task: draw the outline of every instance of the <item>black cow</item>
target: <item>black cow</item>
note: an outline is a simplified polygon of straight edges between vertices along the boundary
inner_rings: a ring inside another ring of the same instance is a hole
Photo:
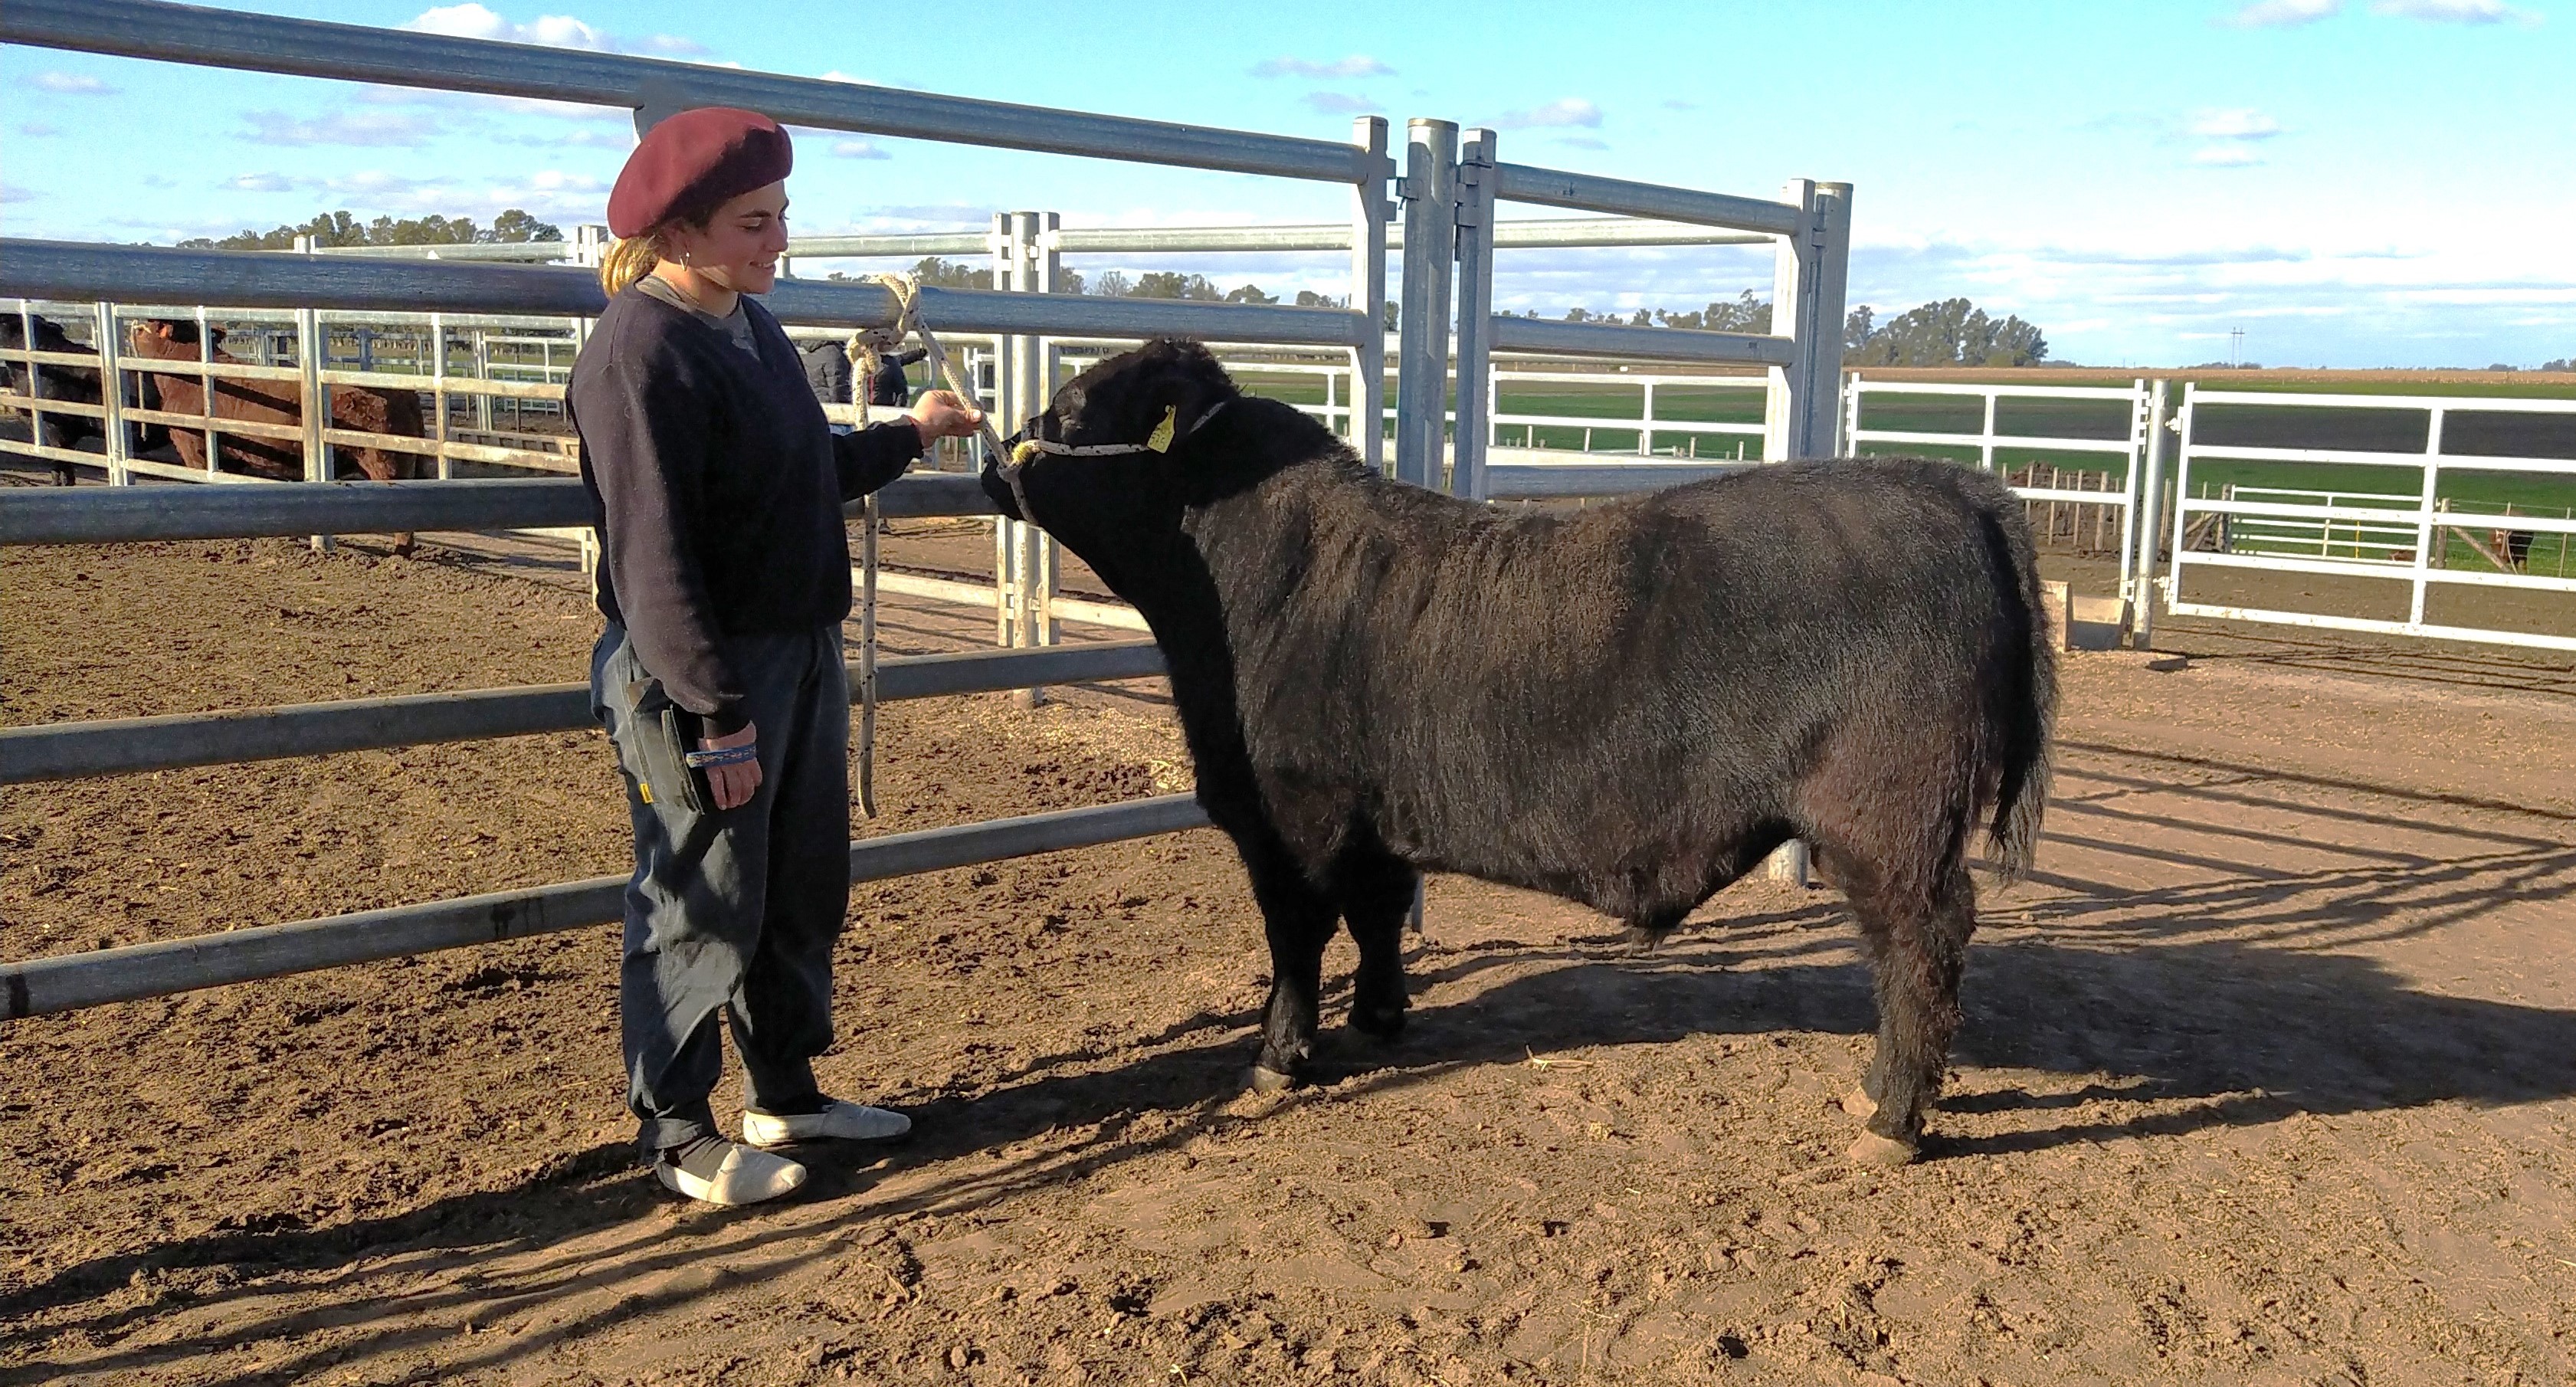
[[[46,363],[36,368],[37,398],[97,406],[103,399],[98,368]],[[94,350],[70,339],[57,324],[45,317],[0,310],[0,348],[18,350],[26,345],[26,322],[33,322],[37,351],[95,356]],[[97,418],[57,411],[41,412],[41,428],[31,430],[31,441],[41,446],[75,450],[87,438],[104,437],[104,428]],[[167,432],[158,426],[128,425],[129,455],[160,446]],[[25,363],[0,358],[0,386],[13,395],[27,394]],[[147,409],[159,409],[161,404],[152,378],[144,377],[134,402]],[[52,459],[58,485],[75,484],[75,464]],[[29,413],[24,406],[15,406],[19,413]]]
[[[35,367],[36,398],[97,405],[102,399],[98,370],[48,363]],[[25,320],[17,313],[0,311],[0,346],[14,351],[28,346],[27,323],[33,321],[35,350],[50,352],[95,354],[69,338],[56,323],[39,315]],[[64,412],[45,412],[37,416],[30,440],[41,446],[73,450],[83,438],[104,435],[97,419]],[[8,394],[27,395],[28,365],[13,360],[0,361]],[[74,464],[57,460],[52,463],[59,485],[74,484]]]
[[[1254,1083],[1284,1086],[1311,1050],[1322,952],[1339,918],[1359,945],[1350,1024],[1382,1039],[1400,1031],[1407,1003],[1398,935],[1421,869],[1448,871],[1560,895],[1624,920],[1646,945],[1795,836],[1852,903],[1878,984],[1879,1044],[1850,1108],[1869,1117],[1852,1157],[1884,1164],[1911,1159],[1958,1021],[1957,988],[1976,903],[1966,861],[1979,822],[1988,824],[2005,880],[2028,867],[2046,803],[2056,670],[2023,509],[1998,480],[1926,459],[1790,462],[1570,513],[1507,513],[1381,479],[1321,425],[1284,403],[1244,397],[1203,347],[1166,339],[1095,365],[1066,385],[1023,438],[1119,451],[1070,455],[1018,441],[1011,466],[987,465],[983,486],[1004,512],[1042,525],[1143,613],[1162,649],[1207,813],[1237,843],[1263,914],[1275,977]]]

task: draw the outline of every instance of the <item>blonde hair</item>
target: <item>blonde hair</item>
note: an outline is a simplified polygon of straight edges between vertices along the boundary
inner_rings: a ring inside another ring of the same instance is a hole
[[[599,280],[606,295],[613,297],[652,271],[657,263],[668,256],[665,226],[654,226],[636,235],[614,241],[602,259],[598,269]]]
[[[665,219],[631,237],[615,240],[603,257],[598,272],[603,291],[611,298],[652,271],[659,261],[678,258],[673,248],[673,230],[684,227],[703,232],[712,222],[718,207],[707,207],[694,213],[682,213]]]

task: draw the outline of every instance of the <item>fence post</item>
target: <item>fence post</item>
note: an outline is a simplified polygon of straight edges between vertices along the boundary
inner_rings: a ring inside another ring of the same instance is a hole
[[[1485,465],[1491,438],[1490,330],[1496,190],[1496,134],[1487,128],[1468,131],[1459,153],[1456,246],[1457,271],[1456,424],[1451,486],[1453,494],[1473,500],[1485,500],[1487,488]]]
[[[1351,309],[1366,318],[1361,344],[1351,351],[1352,381],[1349,403],[1349,442],[1371,469],[1382,473],[1385,466],[1384,423],[1386,264],[1387,231],[1393,208],[1387,197],[1386,181],[1393,164],[1387,157],[1388,123],[1383,116],[1362,116],[1354,121],[1352,142],[1369,152],[1374,173],[1354,185]]]
[[[1787,368],[1771,368],[1764,443],[1764,462],[1821,455],[1831,447],[1840,372],[1851,219],[1851,185],[1799,179],[1785,185],[1781,200],[1801,208],[1800,232],[1782,240],[1776,251],[1772,332],[1793,339],[1793,361]]]
[[[1406,172],[1401,189],[1405,207],[1402,295],[1399,320],[1398,417],[1396,433],[1396,478],[1419,486],[1436,489],[1441,483],[1448,391],[1450,294],[1455,228],[1455,173],[1458,127],[1454,122],[1414,117],[1409,123]]]
[[[110,486],[131,485],[132,477],[126,466],[129,451],[123,416],[125,387],[117,347],[117,310],[115,304],[103,301],[96,306],[96,337],[100,366],[103,448]],[[37,368],[30,364],[28,376],[31,382],[37,377]],[[25,341],[31,348],[36,340],[31,335]]]
[[[216,397],[214,377],[202,371],[199,376],[201,413],[205,421],[205,470],[210,474],[220,471],[220,439],[215,424]],[[195,309],[195,319],[199,334],[200,366],[205,367],[212,365],[213,333],[206,306],[198,305]]]
[[[492,380],[489,332],[488,328],[478,327],[472,331],[474,378],[487,383]],[[476,431],[487,434],[494,431],[495,398],[487,392],[477,392],[475,399]]]
[[[453,479],[453,461],[449,454],[450,428],[450,399],[447,389],[447,337],[443,313],[432,312],[428,329],[431,351],[432,391],[435,415],[433,437],[436,448],[436,477],[441,480]]]
[[[2166,380],[2138,381],[2145,397],[2140,404],[2146,420],[2145,439],[2131,451],[2128,517],[2124,537],[2124,579],[2122,594],[2129,613],[2132,648],[2140,650],[2152,649],[2152,613],[2160,511],[2167,400]]]
[[[1799,179],[1785,185],[1781,200],[1801,208],[1800,231],[1781,242],[1776,253],[1772,331],[1793,340],[1792,364],[1771,370],[1764,445],[1764,462],[1823,455],[1831,450],[1837,422],[1851,214],[1851,185]],[[1792,839],[1769,858],[1768,877],[1802,887],[1808,883],[1808,852],[1805,843]]]
[[[327,347],[317,308],[307,306],[294,310],[297,341],[304,478],[306,482],[328,482],[332,476],[322,436],[327,416],[327,393],[320,378]],[[313,535],[309,543],[316,552],[328,552],[333,546],[332,535]],[[314,237],[298,236],[294,250],[308,256],[316,254]]]
[[[2412,590],[2409,624],[2420,627],[2424,622],[2429,586],[2428,570],[2436,533],[2435,512],[2447,408],[2436,404],[2429,411],[2419,506],[2418,539],[2411,575]],[[2357,542],[2354,555],[2360,555]]]
[[[1061,284],[1060,213],[1049,211],[1036,214],[1023,226],[1023,283],[1028,292],[1053,294]],[[1025,526],[1036,567],[1033,622],[1036,645],[1055,645],[1061,638],[1052,604],[1058,592],[1061,548],[1051,535],[1035,525]],[[1034,338],[1028,413],[1042,411],[1050,404],[1059,369],[1060,349],[1052,338]],[[1031,690],[1032,702],[1040,691]]]

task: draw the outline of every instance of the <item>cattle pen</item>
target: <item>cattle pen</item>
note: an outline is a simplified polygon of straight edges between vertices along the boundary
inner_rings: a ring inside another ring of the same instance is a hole
[[[273,343],[247,376],[309,399],[390,386],[449,396],[440,477],[336,482],[327,412],[306,481],[160,472],[109,436],[77,451],[87,486],[0,486],[0,1382],[319,1384],[1389,1384],[1393,1387],[1686,1387],[2170,1381],[2548,1383],[2576,1374],[2576,981],[2561,968],[2576,872],[2576,653],[2550,646],[2195,617],[2170,599],[2270,612],[2347,579],[2390,590],[2376,619],[2518,635],[2497,600],[2560,600],[2565,526],[2511,527],[2562,513],[2557,452],[2451,398],[2439,438],[2395,429],[2342,445],[2365,475],[2260,473],[2300,420],[2426,408],[2249,403],[2107,372],[2047,377],[2098,395],[1872,371],[1837,393],[1831,366],[1852,197],[1836,183],[1734,199],[1503,163],[1487,133],[1360,120],[1347,139],[1289,139],[719,68],[123,0],[0,4],[0,43],[658,113],[723,100],[809,126],[1087,158],[1285,178],[1350,204],[1344,221],[1274,228],[1073,227],[1028,210],[946,241],[816,237],[805,258],[963,254],[999,261],[993,290],[923,290],[924,321],[988,352],[995,408],[1027,410],[1070,361],[1150,332],[1202,336],[1278,381],[1408,480],[1502,505],[1565,505],[1836,444],[1983,459],[2086,537],[2041,561],[2096,594],[2125,573],[2141,650],[2068,651],[2045,847],[2024,885],[1989,893],[1961,992],[1963,1030],[1927,1159],[1894,1171],[1853,1169],[1843,1095],[1872,1045],[1871,980],[1839,896],[1748,879],[1641,954],[1586,910],[1443,875],[1406,950],[1412,1025],[1393,1045],[1342,1028],[1350,951],[1334,946],[1310,1085],[1246,1094],[1261,1021],[1260,916],[1237,853],[1201,822],[1151,643],[1046,628],[1086,612],[1084,571],[990,513],[973,476],[922,468],[876,498],[894,563],[1002,546],[996,584],[882,602],[874,679],[881,814],[856,832],[824,1081],[918,1123],[900,1150],[812,1151],[805,1197],[739,1213],[679,1205],[636,1167],[617,1053],[618,867],[632,846],[624,798],[577,679],[599,620],[576,564],[460,535],[586,527],[583,493],[541,428],[507,428],[510,399],[540,412],[598,294],[588,244],[409,254],[227,253],[0,239],[0,296],[48,306],[100,349],[44,363],[104,374],[101,402],[28,398],[63,418],[137,423],[140,381],[190,365],[116,352],[140,318],[234,324]],[[1778,338],[1504,319],[1487,302],[1494,260],[1548,238],[1775,247]],[[1055,256],[1156,241],[1307,246],[1352,268],[1345,308],[1189,304],[1049,292]],[[876,286],[788,276],[770,300],[792,329],[839,338],[894,314]],[[427,560],[389,558],[377,534],[426,535]],[[853,567],[865,573],[872,516],[851,513]],[[2505,560],[2528,582],[2451,582]],[[2538,460],[2490,491],[2490,457]]]
[[[1480,379],[1489,353],[1521,347],[1590,358],[1754,364],[1770,370],[1772,456],[1810,455],[1833,438],[1850,196],[1847,186],[1796,181],[1781,202],[1700,192],[1496,161],[1494,135],[1424,118],[1410,122],[1400,180],[1384,119],[1363,117],[1347,144],[1032,108],[614,55],[572,52],[129,0],[88,5],[38,1],[0,14],[0,42],[430,89],[629,107],[640,127],[688,105],[739,104],[805,126],[1350,185],[1352,290],[1346,309],[1098,299],[1051,293],[1063,241],[1033,213],[996,220],[1004,272],[992,291],[921,288],[919,316],[938,330],[1000,337],[997,410],[1005,420],[1034,413],[1052,390],[1057,338],[1179,335],[1226,343],[1335,347],[1350,355],[1349,431],[1365,459],[1379,461],[1387,250],[1400,208],[1402,245],[1456,250],[1403,256],[1391,465],[1397,478],[1481,499],[1494,489],[1473,391],[1461,396],[1454,460],[1445,444],[1450,323],[1463,378]],[[304,350],[306,486],[175,494],[159,488],[0,494],[0,545],[400,531],[574,528],[588,519],[576,481],[450,480],[354,486],[328,482],[330,446],[402,440],[331,435],[319,406],[329,385],[400,379],[319,371],[319,310],[594,316],[603,298],[586,270],[479,262],[190,251],[0,240],[0,295],[98,302],[102,404],[45,406],[99,419],[116,453],[127,408],[114,300],[294,310]],[[1531,321],[1491,313],[1494,207],[1503,200],[1718,229],[1776,244],[1780,336]],[[611,920],[616,893],[605,879],[158,944],[0,965],[0,1012],[15,1017]],[[560,687],[0,731],[0,780],[13,783],[573,728],[588,720],[578,691]],[[1185,796],[853,845],[861,879],[1171,831],[1203,822]],[[1016,613],[1023,649],[883,669],[880,698],[1150,676],[1160,669],[1147,645],[1041,650],[1037,602]],[[894,323],[895,296],[881,285],[782,280],[768,304],[784,323],[845,329]],[[971,478],[920,474],[887,489],[874,513],[887,517],[989,513]],[[1597,466],[1522,483],[1516,494],[1598,494],[1627,480]],[[1052,560],[1035,528],[1006,522],[998,542],[1014,572],[1040,575]],[[1651,485],[1682,479],[1670,465],[1642,464]],[[217,473],[157,468],[158,480],[202,480]]]

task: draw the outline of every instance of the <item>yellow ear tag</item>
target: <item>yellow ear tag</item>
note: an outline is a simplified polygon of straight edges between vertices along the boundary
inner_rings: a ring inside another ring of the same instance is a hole
[[[1147,450],[1157,453],[1166,452],[1175,440],[1177,405],[1167,407],[1166,414],[1149,436],[1144,445]]]
[[[1043,454],[1044,450],[1035,440],[1024,440],[1015,447],[1011,456],[1011,462],[1016,465],[1024,465]]]

